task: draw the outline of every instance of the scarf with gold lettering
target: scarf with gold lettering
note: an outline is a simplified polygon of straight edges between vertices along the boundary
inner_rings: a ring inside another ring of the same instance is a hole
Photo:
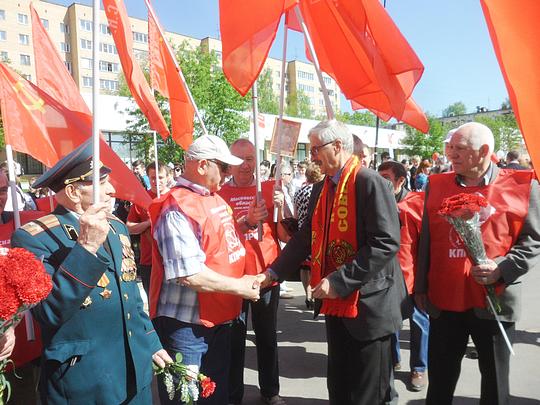
[[[315,287],[322,279],[338,269],[343,265],[352,261],[356,255],[357,251],[356,206],[356,189],[355,185],[356,175],[361,167],[359,160],[355,155],[348,160],[343,169],[333,199],[330,188],[334,187],[329,176],[327,176],[313,214],[312,221],[312,253],[311,286]],[[329,299],[324,299],[320,313],[341,317],[350,318],[356,317],[358,312],[357,307],[359,292],[357,291],[345,298]]]

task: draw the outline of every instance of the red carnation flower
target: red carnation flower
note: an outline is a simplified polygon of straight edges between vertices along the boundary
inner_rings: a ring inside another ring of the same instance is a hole
[[[214,393],[216,387],[216,383],[212,381],[209,377],[201,375],[200,381],[201,389],[202,387],[201,397],[206,398],[210,396]]]
[[[16,293],[16,291],[9,283],[8,284],[3,276],[0,282],[0,318],[6,321],[11,319],[18,312],[19,308],[23,305]]]

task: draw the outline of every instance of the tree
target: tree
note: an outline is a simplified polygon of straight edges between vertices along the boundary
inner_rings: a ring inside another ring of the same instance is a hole
[[[313,118],[313,111],[310,103],[310,99],[302,90],[298,89],[296,92],[289,92],[286,102],[285,114],[292,117],[307,118]]]
[[[279,112],[279,103],[278,96],[274,93],[273,88],[273,82],[272,78],[271,71],[265,70],[259,77],[257,81],[258,97],[258,108],[260,113],[265,113],[277,115]]]
[[[512,109],[512,107],[510,101],[508,97],[506,97],[506,98],[501,104],[501,109]]]
[[[348,112],[340,113],[336,113],[336,119],[345,123],[355,125],[374,127],[376,124],[376,116],[372,113],[368,111],[354,111],[352,114]]]
[[[444,150],[443,145],[443,141],[447,133],[450,128],[445,126],[441,122],[431,115],[427,115],[429,126],[429,133],[425,134],[409,126],[406,126],[406,134],[401,143],[407,146],[404,149],[407,154],[411,155],[418,155],[425,158],[431,158],[434,152],[442,153]]]
[[[222,137],[230,144],[249,129],[249,121],[239,113],[248,109],[250,105],[250,97],[242,98],[226,80],[220,67],[215,52],[208,52],[201,48],[191,49],[184,43],[175,49],[177,59],[182,70],[188,86],[203,118],[208,133]],[[149,132],[148,123],[139,108],[128,112],[132,119],[125,136],[126,142],[130,140],[136,143],[136,156],[150,161],[153,139],[146,134]],[[179,162],[183,156],[183,150],[169,138],[158,149],[159,159],[165,162]],[[156,99],[166,121],[170,125],[170,117],[167,100],[157,94]],[[196,119],[194,127],[194,137],[199,137],[203,133],[199,123]],[[120,80],[119,94],[130,93],[125,84],[125,80]]]
[[[467,109],[464,103],[460,101],[459,101],[450,105],[442,111],[442,116],[445,117],[457,116],[466,114],[467,110]]]

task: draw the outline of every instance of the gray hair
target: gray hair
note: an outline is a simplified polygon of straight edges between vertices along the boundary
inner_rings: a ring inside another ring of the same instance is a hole
[[[309,137],[315,136],[322,144],[339,140],[342,142],[342,146],[345,151],[352,154],[354,149],[353,142],[353,135],[347,126],[343,123],[334,119],[330,120],[326,120],[322,121],[309,131]]]

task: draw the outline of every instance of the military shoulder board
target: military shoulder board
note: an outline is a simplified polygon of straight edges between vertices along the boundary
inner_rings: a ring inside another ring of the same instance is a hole
[[[58,218],[53,214],[49,214],[37,220],[32,221],[22,226],[21,228],[33,236],[37,235],[42,232],[56,227],[60,226],[60,222]]]

